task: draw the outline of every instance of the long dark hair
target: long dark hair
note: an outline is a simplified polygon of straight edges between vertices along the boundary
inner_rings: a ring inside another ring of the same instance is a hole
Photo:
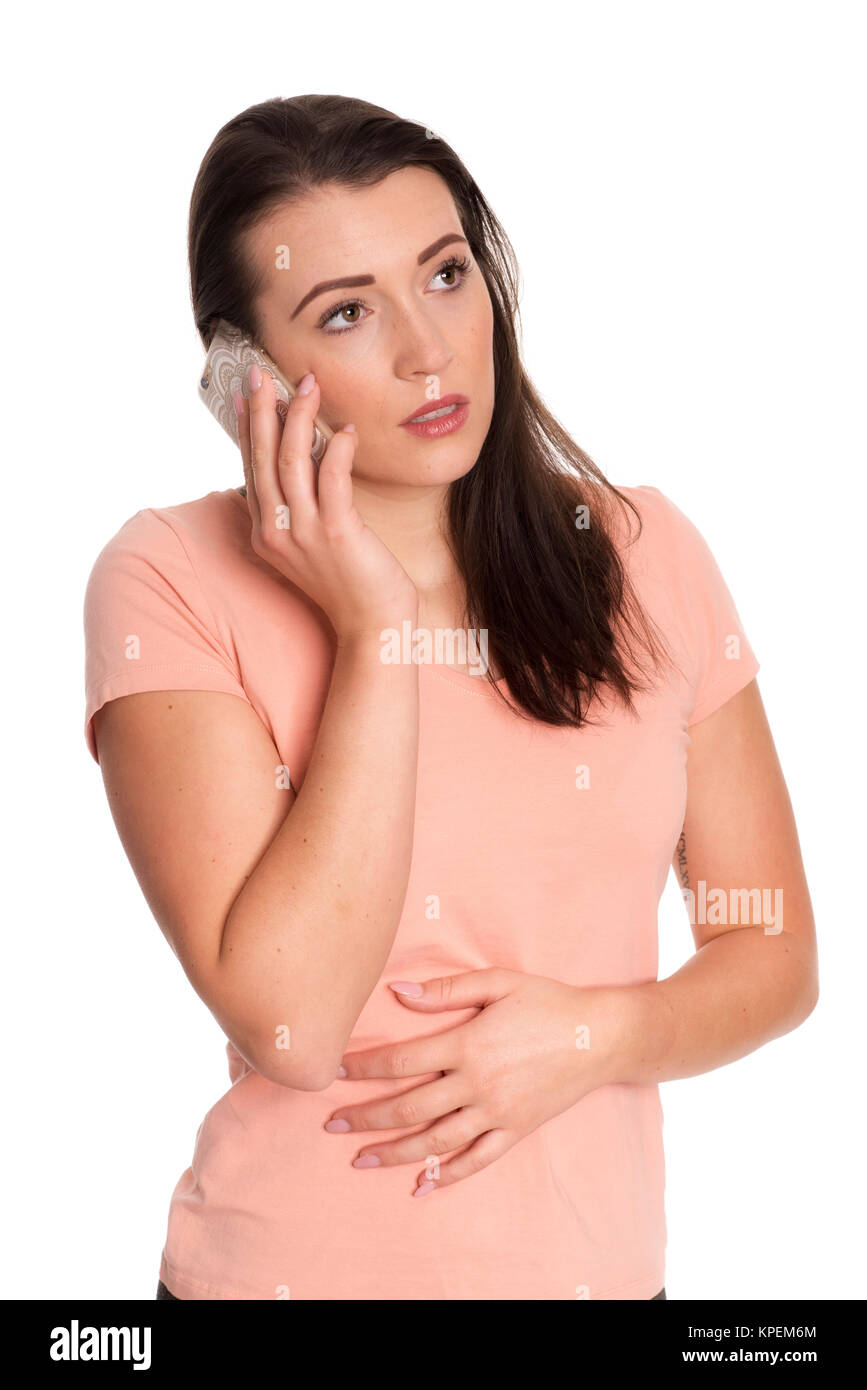
[[[513,708],[545,723],[578,727],[590,722],[588,705],[607,688],[634,711],[633,693],[645,689],[646,658],[656,667],[666,651],[665,640],[641,607],[611,534],[615,504],[631,509],[641,527],[639,510],[604,475],[544,406],[523,369],[517,340],[518,266],[505,232],[463,163],[445,141],[429,129],[362,100],[334,95],[304,95],[266,101],[244,110],[220,129],[201,163],[191,198],[188,237],[191,295],[197,329],[207,349],[217,318],[224,318],[260,342],[253,304],[260,285],[242,244],[247,233],[270,213],[324,183],[367,186],[406,166],[419,164],[439,174],[451,191],[468,244],[489,288],[494,318],[495,403],[490,429],[474,467],[450,485],[447,503],[448,540],[466,585],[466,629],[488,629],[488,648],[507,683]]]

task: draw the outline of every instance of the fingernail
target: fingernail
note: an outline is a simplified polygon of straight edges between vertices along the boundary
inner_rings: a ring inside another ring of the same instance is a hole
[[[338,1069],[337,1073],[338,1077],[347,1077],[347,1071],[345,1067],[341,1065]]]
[[[356,432],[356,427],[354,423],[349,423],[343,426],[343,432],[350,432],[348,433]]]
[[[423,1195],[434,1189],[435,1183],[430,1181],[426,1181],[419,1186],[412,1195],[416,1197]]]
[[[251,392],[255,393],[260,389],[262,378],[261,370],[254,362],[250,367],[249,374],[249,384]]]
[[[237,417],[239,418],[243,415],[244,407],[244,400],[243,396],[240,392],[236,391],[233,394],[233,402]]]
[[[330,1132],[348,1132],[351,1128],[349,1122],[342,1118],[331,1120],[325,1124],[324,1128]]]
[[[313,372],[308,372],[302,379],[298,386],[298,394],[303,397],[312,391],[315,381],[315,376]]]
[[[359,1168],[368,1168],[381,1165],[381,1161],[378,1156],[371,1154],[366,1154],[360,1156],[353,1160],[352,1166]]]
[[[423,993],[423,988],[422,984],[403,982],[390,982],[389,987],[397,993],[418,997]]]

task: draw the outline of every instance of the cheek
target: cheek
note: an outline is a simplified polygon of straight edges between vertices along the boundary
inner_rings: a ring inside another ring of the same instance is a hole
[[[322,362],[321,377],[316,361],[311,361],[310,367],[316,373],[321,393],[321,413],[327,422],[335,421],[339,425],[349,421],[356,423],[361,431],[366,421],[370,423],[376,417],[382,392],[381,387],[382,373],[369,346],[342,343],[339,363],[332,357]]]
[[[468,322],[468,327],[474,363],[484,367],[492,355],[494,321],[493,308],[489,297],[486,292],[479,303],[474,304],[472,314]]]

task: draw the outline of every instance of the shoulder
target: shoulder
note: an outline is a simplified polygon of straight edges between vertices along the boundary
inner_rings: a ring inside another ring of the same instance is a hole
[[[666,553],[669,549],[675,532],[692,524],[667,496],[654,486],[645,484],[632,486],[610,483],[606,486],[594,480],[573,477],[568,479],[567,488],[576,506],[582,504],[587,508],[588,516],[585,525],[592,525],[594,516],[599,517],[604,528],[619,551],[630,558],[654,550]]]
[[[153,506],[146,509],[146,514],[165,527],[173,531],[179,539],[189,538],[193,542],[204,541],[211,545],[223,538],[240,532],[250,535],[250,516],[246,501],[235,488],[218,491],[213,491],[195,500],[163,506]]]
[[[671,526],[678,511],[671,499],[655,486],[647,484],[630,486],[617,484],[615,491],[631,505],[631,512],[634,517],[637,512],[642,527],[647,526],[654,532]]]
[[[629,486],[617,484],[612,493],[606,490],[605,511],[608,532],[630,577],[645,600],[654,605],[661,603],[660,614],[668,622],[675,621],[683,608],[693,606],[698,592],[719,587],[720,578],[715,559],[701,531],[672,498],[655,486],[647,484]]]
[[[213,553],[223,545],[237,548],[239,536],[249,535],[249,522],[246,504],[232,489],[220,492],[212,492],[200,498],[180,503],[145,507],[128,517],[101,547],[92,565],[91,578],[109,568],[142,562],[159,567],[161,563],[173,563],[184,557],[189,565],[199,555]]]
[[[705,560],[709,553],[705,540],[697,526],[672,498],[653,485],[646,484],[633,486],[617,485],[617,491],[625,501],[614,508],[613,513],[617,520],[614,527],[626,550],[652,560],[654,567],[665,570],[680,569],[683,565]],[[628,521],[620,520],[628,513]]]

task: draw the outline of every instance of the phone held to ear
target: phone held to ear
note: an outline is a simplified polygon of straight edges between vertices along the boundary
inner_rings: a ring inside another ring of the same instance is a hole
[[[287,380],[267,353],[225,320],[220,319],[206,356],[198,387],[199,397],[237,445],[239,445],[238,422],[233,400],[234,391],[238,391],[246,398],[250,398],[247,380],[250,366],[254,363],[274,378],[278,413],[285,422],[289,403],[296,393],[296,387]],[[313,442],[311,452],[314,464],[318,466],[334,432],[317,416],[313,423]]]

